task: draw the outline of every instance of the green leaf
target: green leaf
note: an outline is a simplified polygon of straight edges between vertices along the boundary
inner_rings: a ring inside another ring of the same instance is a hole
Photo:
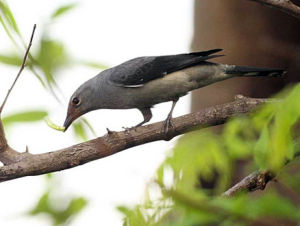
[[[48,126],[53,129],[59,131],[64,132],[65,131],[65,127],[56,125],[56,124],[51,121],[50,118],[47,117],[45,120]]]
[[[69,4],[62,6],[55,10],[55,12],[51,15],[51,19],[54,19],[65,14],[66,13],[70,11],[76,7],[77,5],[76,3],[73,3]]]
[[[82,123],[83,122],[75,122],[77,123],[73,123],[73,127],[75,135],[80,139],[85,141],[86,139],[87,141],[87,137],[85,128]]]
[[[34,216],[42,214],[47,216],[49,220],[51,220],[53,226],[60,226],[69,224],[86,206],[88,202],[84,197],[80,197],[72,196],[64,194],[59,194],[60,189],[60,185],[55,178],[56,176],[52,174],[47,174],[47,181],[45,191],[39,199],[33,208],[27,212],[27,215]]]
[[[51,212],[49,205],[49,194],[50,196],[49,192],[45,192],[40,198],[38,202],[34,208],[27,213],[30,215],[37,215],[41,213],[44,213]]]
[[[13,124],[13,123],[26,122],[34,122],[39,121],[44,119],[48,114],[46,111],[24,111],[26,112],[21,112],[12,114],[4,117],[3,120],[3,122],[5,126],[9,126]]]
[[[18,46],[18,45],[15,39],[10,31],[10,30],[6,24],[3,18],[3,16],[2,18],[0,13],[0,22],[6,33],[15,46],[19,47]]]
[[[86,199],[82,197],[77,197],[79,198],[73,198],[70,203],[66,210],[64,211],[66,216],[68,216],[68,218],[74,215],[76,215],[80,212],[86,207],[87,203],[88,203]]]
[[[40,49],[38,54],[37,59],[39,65],[42,69],[46,77],[46,80],[52,84],[56,82],[53,76],[53,73],[60,68],[68,63],[68,59],[69,60],[67,55],[63,44],[57,41],[43,38],[41,41]]]
[[[91,132],[94,136],[98,136],[97,135],[93,127],[88,120],[83,117],[81,117],[81,122],[82,120],[83,124],[87,126],[87,127]]]
[[[260,137],[254,147],[254,157],[255,161],[261,169],[265,170],[267,165],[266,160],[267,162],[267,156],[269,151],[271,150],[270,146],[269,137],[269,133],[268,128],[269,127],[265,126],[261,133]]]
[[[0,62],[6,64],[16,66],[20,66],[22,64],[22,60],[19,56],[15,55],[0,55]]]
[[[9,7],[6,2],[7,1],[2,0],[1,2],[0,0],[0,9],[8,23],[13,30],[19,35],[20,35],[20,32],[16,22],[12,13]]]
[[[91,67],[102,70],[105,70],[109,68],[109,66],[101,63],[90,61],[86,61],[82,60],[82,61],[77,62],[83,65]]]

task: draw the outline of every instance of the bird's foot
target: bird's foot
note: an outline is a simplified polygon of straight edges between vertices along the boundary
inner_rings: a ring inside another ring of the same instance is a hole
[[[163,127],[163,131],[166,135],[168,132],[170,127],[173,128],[174,128],[174,125],[172,120],[172,116],[169,115],[165,121],[164,122]]]
[[[121,128],[125,130],[125,132],[131,132],[129,131],[134,130],[139,126],[135,126],[131,127],[123,127]]]
[[[132,127],[121,127],[126,131],[124,132],[129,132],[131,130],[136,130],[136,129],[146,123],[145,122],[145,121],[142,122]]]

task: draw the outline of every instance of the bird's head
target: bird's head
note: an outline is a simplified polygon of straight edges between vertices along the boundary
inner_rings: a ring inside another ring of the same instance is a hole
[[[93,110],[93,98],[94,100],[93,90],[88,82],[86,82],[77,89],[71,97],[69,101],[68,107],[67,114],[64,124],[65,132],[72,123],[74,121],[81,116],[86,113],[92,110]]]

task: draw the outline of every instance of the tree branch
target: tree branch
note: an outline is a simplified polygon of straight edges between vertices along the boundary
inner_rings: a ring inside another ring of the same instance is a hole
[[[62,170],[78,166],[94,160],[103,158],[112,155],[129,148],[155,141],[162,140],[169,140],[174,137],[192,130],[221,124],[231,117],[242,114],[247,113],[260,104],[267,101],[267,99],[248,98],[238,95],[235,101],[228,103],[207,108],[195,113],[189,114],[179,117],[173,119],[174,126],[166,135],[163,130],[163,122],[160,122],[144,126],[129,131],[115,132],[110,132],[104,136],[57,151],[41,154],[34,155],[27,153],[19,153],[13,156],[9,156],[10,163],[0,168],[0,182],[22,177],[43,174]],[[0,153],[0,160],[3,161],[3,153]]]
[[[239,192],[245,191],[250,192],[258,190],[264,190],[268,182],[274,179],[276,175],[269,171],[262,172],[258,171],[252,173],[244,178],[239,182],[232,187],[225,191],[222,195],[227,197],[232,196]],[[300,19],[300,7],[296,5],[292,2],[289,0],[249,0],[252,1],[257,2],[270,7],[279,9],[280,10],[285,13]]]
[[[265,171],[263,172],[259,171],[255,171],[246,177],[223,193],[222,195],[226,197],[232,196],[239,192],[245,191],[248,192],[252,192],[258,190],[264,190],[268,182],[272,181],[276,176],[276,174],[275,174],[270,171]],[[300,151],[298,151],[294,154],[294,158],[300,156]],[[287,164],[291,161],[286,161],[285,164]]]
[[[8,98],[16,83],[25,67],[26,62],[32,43],[36,27],[36,24],[34,24],[30,40],[24,56],[22,64],[16,77],[11,87],[8,91],[6,96],[0,108],[0,161],[6,165],[15,162],[16,160],[20,160],[20,154],[12,149],[8,146],[3,125],[1,118],[1,114],[8,99]]]
[[[235,195],[236,193],[244,191],[251,192],[258,190],[264,190],[267,183],[273,179],[274,179],[275,175],[268,171],[264,172],[261,172],[257,171],[252,173],[243,179],[225,192],[222,195],[226,197],[227,195],[227,197]]]
[[[251,1],[258,2],[271,7],[274,8],[276,8],[283,12],[299,19],[300,19],[300,7],[296,5],[292,2],[289,0],[249,0]]]

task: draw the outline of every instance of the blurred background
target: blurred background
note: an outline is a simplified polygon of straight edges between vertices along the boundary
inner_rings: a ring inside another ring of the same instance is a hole
[[[35,69],[45,83],[45,88],[29,68],[25,70],[12,93],[4,113],[4,117],[26,112],[34,113],[42,118],[46,112],[54,123],[62,125],[65,117],[69,98],[78,86],[100,72],[103,68],[117,65],[125,61],[138,56],[172,54],[188,52],[192,37],[193,17],[193,2],[176,0],[158,1],[121,0],[99,1],[68,1],[10,0],[5,2],[10,9],[26,44],[30,36],[33,24],[38,24],[31,52],[43,63]],[[88,205],[71,225],[121,225],[122,215],[115,209],[118,205],[138,203],[142,198],[146,185],[159,165],[163,161],[168,150],[172,148],[175,141],[170,142],[157,142],[131,149],[113,156],[70,170],[53,174],[54,186],[58,188],[53,196],[63,199],[66,206],[69,198],[82,196],[88,201]],[[45,176],[20,179],[1,184],[0,189],[0,198],[3,204],[0,213],[0,225],[52,225],[48,215],[39,215],[35,217],[29,217],[23,214],[34,208],[50,182]],[[13,148],[25,151],[27,145],[31,153],[41,153],[63,148],[82,141],[82,137],[92,138],[97,137],[83,124],[84,133],[80,128],[63,133],[51,129],[44,121],[5,124],[9,142]],[[136,110],[104,110],[90,113],[86,118],[92,125],[97,136],[105,135],[107,128],[114,130],[122,130],[122,126],[129,127],[139,122],[143,116]],[[21,58],[24,52],[16,47],[3,28],[0,25],[0,55],[13,65],[13,55]],[[18,66],[1,64],[0,98],[4,97],[17,72]],[[172,103],[156,105],[153,111],[153,121],[165,120]],[[183,97],[174,111],[175,117],[188,112],[190,107],[190,97]],[[15,34],[17,44],[22,47],[22,43]],[[54,16],[58,9],[62,14]],[[61,103],[57,101],[51,90],[53,91]],[[69,7],[69,11],[60,10]]]
[[[166,0],[143,1],[139,0],[82,1],[50,0],[46,1],[30,0],[0,0],[0,66],[1,70],[0,97],[3,99],[14,78],[24,53],[24,45],[30,37],[33,24],[37,23],[37,30],[32,49],[32,57],[11,95],[4,111],[4,123],[10,145],[17,150],[25,150],[27,145],[30,153],[42,153],[55,150],[105,134],[107,127],[111,130],[119,130],[137,123],[143,118],[137,110],[102,110],[89,113],[84,120],[80,120],[66,133],[60,133],[48,127],[44,120],[47,115],[54,123],[61,125],[65,117],[68,99],[79,85],[106,68],[117,65],[129,59],[139,56],[173,54],[217,48],[223,48],[226,56],[217,60],[222,63],[283,68],[289,71],[288,75],[281,79],[259,78],[240,78],[224,81],[196,91],[191,95],[181,98],[174,111],[174,117],[209,106],[231,100],[238,94],[254,97],[266,97],[276,93],[284,87],[299,80],[300,65],[298,58],[300,39],[299,21],[278,11],[247,0],[198,0],[194,1]],[[25,225],[122,225],[124,214],[129,218],[140,213],[128,210],[144,200],[152,200],[146,194],[160,196],[160,190],[152,187],[152,181],[163,176],[162,172],[174,166],[170,157],[192,160],[190,156],[176,155],[178,150],[191,148],[186,144],[191,142],[196,145],[195,151],[206,145],[196,142],[204,135],[199,134],[188,142],[185,140],[174,148],[177,140],[156,142],[133,148],[109,157],[72,169],[45,176],[22,178],[0,184],[0,199],[2,203],[0,214],[0,225],[6,226]],[[239,145],[238,154],[224,165],[200,152],[202,161],[196,162],[205,174],[197,175],[198,189],[212,190],[216,193],[220,192],[220,186],[227,187],[241,178],[244,171],[234,169],[238,167],[248,170],[255,167],[246,165],[251,155]],[[152,121],[165,120],[172,103],[165,103],[155,106]],[[127,225],[147,225],[137,217],[135,221],[130,221]],[[210,133],[204,136],[206,140],[214,144],[218,143]],[[228,172],[230,176],[220,178],[220,172]],[[225,159],[221,152],[214,152],[217,157]],[[165,182],[172,173],[163,173]],[[299,193],[293,194],[294,200],[299,200]],[[174,218],[171,214],[168,225],[175,225],[171,223]],[[183,223],[178,221],[176,225],[192,225]],[[143,212],[142,217],[146,219],[147,214]],[[231,123],[231,129],[238,124]],[[220,132],[220,128],[215,128],[215,132]]]

